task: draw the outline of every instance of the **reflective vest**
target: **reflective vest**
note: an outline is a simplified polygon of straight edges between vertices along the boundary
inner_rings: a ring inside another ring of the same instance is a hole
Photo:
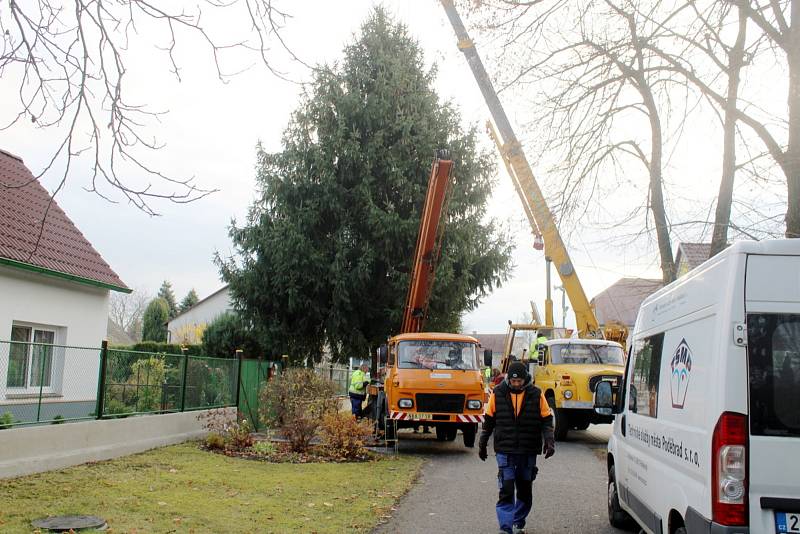
[[[539,345],[547,341],[547,338],[544,336],[538,336],[531,344],[528,358],[534,359],[538,359],[538,353]]]
[[[354,393],[360,395],[366,395],[366,388],[364,382],[368,382],[368,375],[359,369],[355,370],[351,377],[349,392]]]

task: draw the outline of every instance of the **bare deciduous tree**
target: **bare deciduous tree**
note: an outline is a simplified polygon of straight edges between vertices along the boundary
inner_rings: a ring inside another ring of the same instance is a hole
[[[114,2],[95,0],[30,0],[26,1],[10,0],[0,11],[0,31],[2,35],[2,54],[0,58],[0,77],[7,87],[16,87],[17,99],[11,119],[0,127],[7,130],[29,120],[41,128],[59,129],[60,140],[54,148],[49,162],[36,178],[56,169],[62,177],[52,196],[63,188],[81,154],[88,151],[93,161],[87,189],[109,200],[114,190],[144,212],[155,216],[152,200],[163,199],[178,203],[192,202],[215,190],[197,186],[192,178],[175,178],[155,168],[148,158],[162,146],[151,131],[162,113],[132,99],[127,73],[134,43],[161,35],[164,40],[161,50],[167,56],[173,74],[179,81],[181,68],[175,55],[179,45],[200,39],[222,82],[237,73],[225,71],[224,55],[234,50],[242,50],[256,54],[260,62],[278,77],[282,75],[273,66],[268,55],[270,42],[284,47],[279,32],[287,17],[271,0],[189,0],[174,2],[151,2],[147,0],[121,0]],[[236,37],[221,37],[213,21],[222,19],[239,22]],[[130,178],[132,174],[147,177],[146,183],[139,185]]]
[[[142,319],[144,311],[150,301],[150,297],[145,290],[134,290],[131,294],[126,294],[115,292],[110,292],[109,313],[109,317],[118,325],[133,339],[137,341],[141,340],[142,334]]]

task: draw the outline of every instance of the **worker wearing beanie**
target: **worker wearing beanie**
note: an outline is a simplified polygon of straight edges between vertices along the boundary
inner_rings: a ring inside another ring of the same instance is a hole
[[[486,407],[485,418],[479,444],[479,458],[486,461],[489,437],[494,433],[494,449],[498,466],[499,498],[495,507],[501,533],[518,534],[525,532],[526,519],[532,507],[532,484],[537,475],[536,456],[544,452],[545,458],[551,457],[555,452],[552,411],[540,389],[534,386],[525,364],[517,361],[510,364],[504,381],[495,387]]]

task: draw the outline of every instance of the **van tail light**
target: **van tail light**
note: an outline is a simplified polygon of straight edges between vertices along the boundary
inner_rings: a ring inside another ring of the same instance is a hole
[[[727,526],[746,526],[748,522],[748,500],[747,496],[748,484],[747,450],[748,436],[747,415],[725,411],[720,417],[715,428],[712,441],[712,510],[714,523]]]

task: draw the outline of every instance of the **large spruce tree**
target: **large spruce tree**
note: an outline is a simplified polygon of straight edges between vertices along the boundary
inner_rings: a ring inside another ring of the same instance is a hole
[[[399,329],[431,163],[437,149],[448,149],[455,163],[445,231],[426,330],[453,331],[459,327],[459,318],[509,276],[511,241],[495,221],[487,220],[483,213],[496,175],[492,153],[477,147],[477,128],[463,129],[460,116],[452,104],[442,101],[434,91],[435,69],[426,70],[422,50],[403,25],[395,23],[378,7],[362,26],[360,36],[345,49],[342,64],[319,69],[307,95],[284,132],[282,152],[268,153],[259,147],[257,176],[260,192],[243,227],[232,226],[231,235],[239,257],[217,260],[239,313],[256,329],[264,345],[284,350],[296,358],[317,357],[326,345],[336,357],[363,356]]]

